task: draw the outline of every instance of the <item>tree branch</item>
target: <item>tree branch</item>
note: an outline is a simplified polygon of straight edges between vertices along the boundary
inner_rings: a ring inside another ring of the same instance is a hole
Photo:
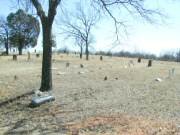
[[[56,10],[58,5],[60,4],[61,0],[49,0],[49,7],[48,14],[48,18],[50,22],[51,23],[52,23],[56,14]]]
[[[46,18],[45,12],[44,11],[41,5],[38,0],[31,0],[32,4],[33,4],[37,11],[37,13],[41,20],[43,20]],[[42,22],[43,22],[44,21],[42,21]]]

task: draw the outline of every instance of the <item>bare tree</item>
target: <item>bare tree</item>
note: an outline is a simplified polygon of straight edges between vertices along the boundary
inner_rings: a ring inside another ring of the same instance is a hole
[[[80,59],[82,59],[83,51],[84,43],[82,38],[78,38],[80,37],[78,35],[76,38],[75,36],[75,41],[78,46],[79,46],[80,50]]]
[[[88,8],[88,6],[84,7],[85,5],[81,3],[77,3],[76,10],[75,12],[71,13],[69,14],[71,15],[67,15],[65,19],[62,19],[62,22],[61,27],[60,27],[64,34],[66,34],[67,37],[71,37],[75,40],[76,44],[80,47],[80,58],[82,58],[83,45],[84,47],[85,45],[86,60],[90,59],[89,58],[89,47],[91,43],[92,43],[94,38],[92,34],[92,30],[94,26],[95,26],[99,19],[99,12],[92,10],[92,8]],[[69,19],[70,18],[72,19]]]
[[[52,90],[52,55],[52,44],[53,46],[52,39],[52,27],[53,23],[56,13],[57,7],[61,2],[61,0],[49,0],[48,3],[48,10],[46,15],[46,13],[42,6],[42,2],[41,4],[39,0],[31,0],[31,1],[34,6],[41,21],[43,34],[43,55],[42,68],[41,85],[40,90],[43,91],[47,91]]]
[[[92,4],[95,9],[99,10],[110,17],[114,23],[115,29],[116,39],[118,42],[119,38],[120,30],[124,30],[122,31],[127,34],[127,24],[121,16],[122,15],[125,13],[131,17],[136,18],[141,18],[146,21],[150,23],[155,23],[157,18],[160,17],[165,16],[158,10],[160,9],[150,9],[147,7],[146,6],[146,2],[149,0],[92,0]],[[112,12],[115,11],[117,12]]]
[[[6,21],[2,16],[0,19],[0,42],[4,44],[6,46],[4,46],[6,50],[6,52],[5,52],[7,56],[9,53],[9,29],[8,25]]]
[[[48,0],[48,11],[44,12],[46,8],[43,9],[42,4],[43,1],[37,0],[26,0],[27,2],[30,1],[33,5],[34,6],[41,21],[43,33],[43,54],[42,71],[41,86],[40,90],[43,91],[47,91],[52,89],[52,72],[51,68],[52,50],[52,39],[51,41],[52,35],[52,27],[56,13],[57,7],[64,0]],[[124,22],[119,20],[118,17],[113,14],[113,9],[116,8],[122,11],[123,11],[122,8],[127,11],[132,15],[137,15],[141,17],[150,22],[152,22],[152,19],[153,15],[160,15],[160,13],[156,10],[147,9],[144,3],[148,0],[90,0],[91,4],[89,5],[93,6],[98,12],[99,10],[104,11],[105,15],[107,13],[113,20],[115,25],[116,31],[117,34],[118,32],[118,25],[121,26],[125,26]],[[88,24],[90,27],[94,25],[94,22],[89,21]],[[87,39],[86,41],[86,45],[90,44],[89,43]],[[88,55],[88,49],[86,46],[86,52]],[[84,20],[85,19],[81,20],[83,22]],[[86,21],[83,23],[87,23]],[[88,33],[89,29],[87,29]],[[88,60],[88,56],[87,54],[87,58]],[[84,17],[84,16],[85,15],[81,16]],[[89,34],[88,37],[89,39]]]

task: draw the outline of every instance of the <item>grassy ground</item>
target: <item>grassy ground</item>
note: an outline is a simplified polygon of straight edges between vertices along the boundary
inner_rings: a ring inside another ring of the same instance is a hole
[[[29,108],[28,105],[30,102],[32,95],[21,98],[0,108],[0,132],[3,134],[72,134],[72,132],[79,132],[79,134],[105,134],[110,135],[114,134],[133,135],[146,135],[157,134],[163,135],[180,134],[179,128],[180,124],[180,86],[179,82],[180,78],[180,67],[179,63],[169,62],[153,61],[153,66],[149,68],[147,66],[147,60],[142,60],[142,63],[137,63],[137,59],[110,57],[103,57],[103,61],[99,61],[99,56],[91,56],[89,61],[79,60],[78,56],[72,55],[53,55],[53,93],[56,99],[54,102],[45,104],[37,108]],[[22,56],[18,56],[18,61],[12,61],[12,57],[8,56],[0,57],[0,102],[27,92],[32,90],[36,90],[40,87],[41,65],[41,58],[36,58],[33,54],[30,61],[27,60],[27,55]],[[169,77],[169,70],[175,67],[175,75]],[[128,64],[130,60],[133,60],[134,66]],[[161,78],[162,82],[155,81],[156,78]],[[70,66],[66,67],[66,62],[70,62]],[[80,68],[80,64],[84,64],[84,68]],[[104,80],[106,75],[107,80]]]

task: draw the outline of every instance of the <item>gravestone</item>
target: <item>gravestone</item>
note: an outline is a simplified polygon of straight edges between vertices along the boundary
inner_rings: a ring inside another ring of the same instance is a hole
[[[17,55],[13,55],[13,61],[17,61]]]
[[[39,58],[40,56],[40,54],[36,54],[36,57]]]
[[[66,67],[69,67],[70,65],[70,63],[68,61],[66,64]]]
[[[130,67],[133,67],[134,65],[134,61],[132,60],[131,59],[128,63],[129,68]]]
[[[19,79],[18,78],[15,74],[14,79],[15,80]]]
[[[148,67],[151,67],[152,65],[152,60],[149,60],[148,63]]]
[[[100,58],[101,62],[103,59],[103,57],[101,55]]]
[[[80,64],[80,67],[83,68],[84,67],[83,64]]]
[[[175,75],[175,68],[173,68],[169,70],[169,78],[170,78]]]
[[[32,98],[31,100],[30,107],[36,107],[41,105],[42,104],[46,103],[47,102],[54,101],[55,99],[55,98],[52,94],[51,92],[42,92],[38,90],[39,91],[35,91],[35,93]]]
[[[138,61],[138,63],[141,63],[141,58],[139,56]]]
[[[30,52],[28,52],[28,60],[30,60]]]

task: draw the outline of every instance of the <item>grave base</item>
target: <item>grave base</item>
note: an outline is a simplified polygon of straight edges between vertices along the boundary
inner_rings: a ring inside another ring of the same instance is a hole
[[[36,107],[41,105],[42,104],[47,103],[45,102],[50,102],[55,100],[55,97],[51,95],[47,95],[45,96],[41,96],[32,98],[30,105],[30,107]]]

